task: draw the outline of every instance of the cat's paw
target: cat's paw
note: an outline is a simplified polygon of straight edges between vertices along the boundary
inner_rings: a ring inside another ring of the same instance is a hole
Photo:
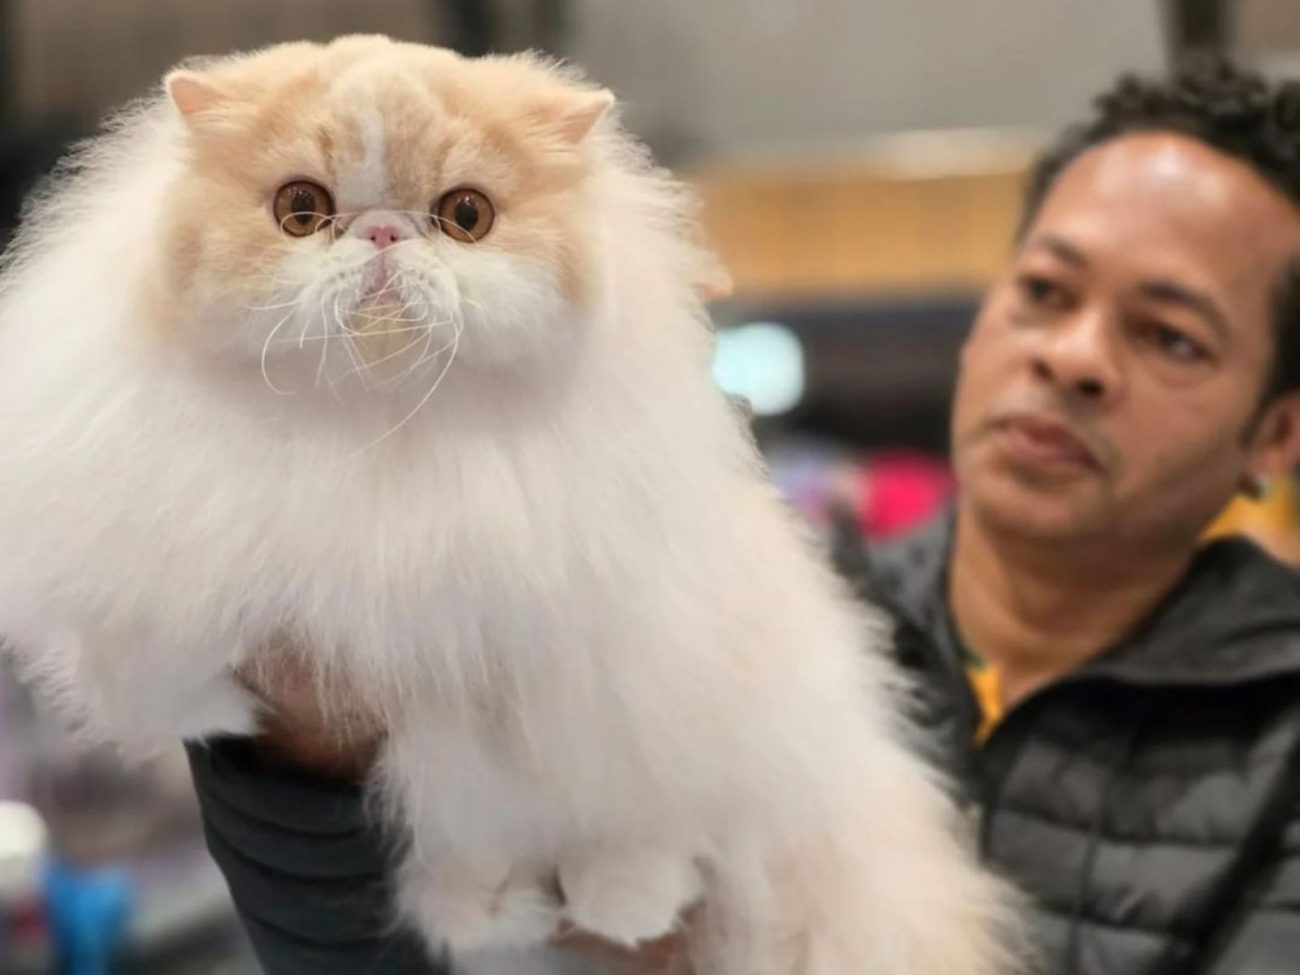
[[[566,903],[566,918],[579,928],[628,946],[665,935],[672,930],[681,911],[699,898],[702,892],[702,882],[697,866],[690,856],[660,848],[648,847],[617,849],[594,847],[576,850],[563,858],[559,866],[559,877]]]
[[[542,871],[521,863],[497,862],[444,861],[434,866],[407,874],[404,897],[408,912],[433,943],[445,943],[454,954],[489,948],[525,948],[546,942],[555,934],[562,916],[557,890]]]

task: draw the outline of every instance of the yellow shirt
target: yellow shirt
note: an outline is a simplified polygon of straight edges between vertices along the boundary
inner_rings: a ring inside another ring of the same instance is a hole
[[[1280,559],[1300,564],[1300,492],[1294,479],[1288,479],[1272,487],[1265,498],[1257,500],[1237,498],[1212,525],[1207,533],[1207,539],[1232,534],[1245,534],[1255,539]],[[975,737],[976,745],[983,745],[1006,714],[999,671],[967,650],[965,657],[966,674],[981,714]]]
[[[980,721],[976,729],[975,740],[977,745],[983,745],[1004,716],[1005,711],[1001,689],[1000,674],[996,668],[971,656],[966,662],[966,673],[980,711]]]
[[[1255,500],[1242,497],[1234,500],[1211,526],[1207,534],[1210,538],[1233,534],[1242,534],[1251,537],[1279,559],[1294,564],[1300,564],[1300,491],[1294,478],[1287,478],[1273,484],[1264,498]]]

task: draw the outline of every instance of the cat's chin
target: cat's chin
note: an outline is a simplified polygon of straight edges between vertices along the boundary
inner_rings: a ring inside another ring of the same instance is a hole
[[[521,423],[534,422],[570,394],[584,358],[580,341],[552,341],[540,350],[504,349],[492,342],[479,343],[463,332],[458,346],[434,338],[432,348],[425,351],[423,337],[419,349],[393,350],[378,342],[367,349],[375,360],[360,357],[360,342],[349,353],[340,343],[323,358],[309,347],[288,349],[265,361],[243,349],[205,350],[197,358],[201,371],[232,395],[257,409],[294,414],[385,431],[396,425],[417,425],[422,418],[437,417],[442,424],[452,415],[472,424],[476,415],[513,416]]]
[[[588,315],[574,308],[549,309],[549,315],[487,317],[477,311],[463,315],[432,315],[418,323],[403,319],[403,309],[390,298],[376,294],[353,307],[303,325],[294,324],[290,335],[270,334],[275,325],[231,335],[200,327],[192,330],[195,341],[188,343],[192,357],[251,379],[277,394],[305,395],[314,391],[334,396],[357,394],[401,396],[415,389],[423,395],[436,387],[453,385],[459,374],[470,373],[480,381],[532,384],[563,383],[579,360],[591,331]]]

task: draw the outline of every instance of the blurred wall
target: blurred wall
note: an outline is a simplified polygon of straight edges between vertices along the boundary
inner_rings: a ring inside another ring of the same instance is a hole
[[[1264,59],[1274,55],[1300,55],[1300,7],[1295,0],[1237,0],[1235,32],[1239,48],[1245,56]]]
[[[287,40],[321,40],[350,32],[380,32],[415,40],[431,40],[439,34],[433,4],[420,0],[137,0],[7,0],[13,24],[16,90],[13,105],[25,117],[69,113],[93,117],[151,88],[166,69],[187,56],[222,53]]]
[[[729,155],[738,150],[779,148],[795,143],[827,143],[883,131],[954,126],[1057,126],[1075,117],[1091,94],[1124,68],[1159,68],[1165,60],[1158,3],[1149,0],[694,0],[573,0],[571,54],[629,100],[632,125],[671,150],[701,149]]]
[[[1237,15],[1235,27],[1236,46],[1239,53],[1280,77],[1300,77],[1300,5],[1294,0],[1237,0],[1235,11]]]

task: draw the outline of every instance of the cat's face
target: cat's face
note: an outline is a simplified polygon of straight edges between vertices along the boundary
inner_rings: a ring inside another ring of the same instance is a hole
[[[331,384],[352,373],[369,384],[426,383],[456,355],[462,362],[527,369],[573,343],[595,290],[593,208],[586,192],[597,163],[590,136],[612,101],[609,94],[579,87],[534,60],[510,59],[467,60],[443,50],[360,36],[325,45],[286,45],[200,72],[180,71],[168,78],[168,95],[186,123],[188,150],[185,173],[167,193],[163,239],[172,294],[189,309],[202,340],[246,354],[269,378],[314,375]]]

